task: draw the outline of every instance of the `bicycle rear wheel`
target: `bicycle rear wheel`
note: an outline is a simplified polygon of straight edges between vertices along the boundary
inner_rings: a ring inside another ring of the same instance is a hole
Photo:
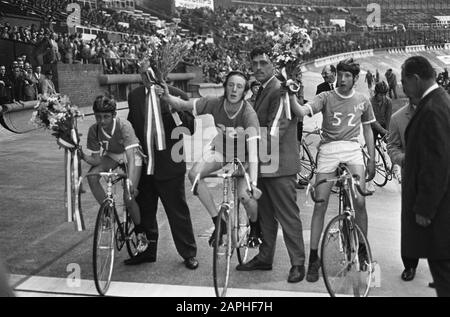
[[[111,205],[111,202],[105,201],[101,206],[98,213],[94,232],[93,253],[93,266],[95,286],[100,295],[105,295],[110,285],[112,275],[113,271],[114,259],[115,226],[115,207]]]
[[[128,211],[127,209],[126,212],[126,221],[124,224],[124,228],[125,240],[128,253],[130,257],[134,257],[137,253],[137,247],[138,243],[136,234],[135,233],[135,229],[134,224]]]
[[[225,207],[222,207],[217,218],[216,229],[216,237],[213,250],[213,277],[215,293],[217,297],[225,297],[226,295],[229,279],[231,260],[233,249],[231,235],[232,225],[229,220],[229,214],[228,216],[229,209]],[[221,232],[223,231],[221,219],[225,220],[227,228],[226,232],[227,234],[222,236]]]
[[[299,178],[300,179],[308,182],[313,178],[316,166],[311,154],[307,146],[303,142],[299,150],[300,164],[300,170],[297,174]]]
[[[368,296],[372,275],[372,259],[369,245],[366,238],[358,226],[350,221],[346,215],[339,215],[331,220],[324,232],[321,245],[321,264],[323,277],[327,290],[332,297],[339,296],[345,296],[364,297]],[[363,264],[360,263],[361,245],[365,245]]]

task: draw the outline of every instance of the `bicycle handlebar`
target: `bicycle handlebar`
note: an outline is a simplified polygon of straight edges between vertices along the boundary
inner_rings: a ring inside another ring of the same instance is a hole
[[[247,190],[251,196],[258,200],[262,194],[260,190],[256,188],[256,190],[254,190],[250,182],[250,178],[248,172],[243,172],[245,173],[239,172],[234,171],[232,172],[222,173],[218,173],[210,174],[202,178],[200,174],[197,174],[192,186],[191,191],[192,192],[194,196],[198,196],[198,184],[200,180],[200,179],[213,178],[231,179],[232,178],[240,178],[244,177],[246,181]]]
[[[127,175],[123,173],[109,172],[100,172],[98,173],[89,173],[84,176],[87,177],[95,176],[108,177],[116,177],[120,179],[125,179],[129,177]]]
[[[307,193],[309,192],[313,201],[316,203],[322,203],[326,201],[323,199],[317,199],[315,195],[315,189],[319,186],[325,183],[342,181],[346,179],[350,180],[352,186],[354,185],[360,195],[365,197],[373,195],[373,193],[364,191],[361,187],[360,183],[360,179],[359,175],[356,175],[350,176],[350,174],[345,174],[339,177],[321,180],[321,181],[314,185],[309,184],[307,189]]]

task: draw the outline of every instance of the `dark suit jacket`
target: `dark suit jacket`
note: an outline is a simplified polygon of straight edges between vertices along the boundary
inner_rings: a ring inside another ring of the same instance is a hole
[[[450,259],[450,98],[443,88],[438,88],[425,97],[420,103],[405,132],[405,141],[406,145],[402,187],[401,247],[402,256],[413,258]],[[432,220],[431,225],[426,228],[420,227],[415,220],[416,213]]]
[[[331,89],[330,84],[328,82],[324,82],[320,84],[317,87],[316,95],[317,95],[323,92],[330,91]]]
[[[171,155],[171,152],[174,145],[182,141],[182,135],[177,139],[171,139],[172,131],[177,127],[173,119],[168,106],[164,101],[161,101],[161,109],[165,131],[166,143],[166,150],[160,151],[154,149],[155,159],[155,172],[154,177],[158,180],[169,180],[184,175],[186,171],[186,165],[184,161],[180,162],[174,162]],[[144,85],[133,90],[128,97],[129,112],[128,119],[131,123],[146,155],[148,155],[148,151],[145,139],[145,131],[146,99],[146,91]],[[192,134],[194,130],[194,116],[188,112],[179,112],[179,116],[183,122],[183,126],[188,128]],[[178,96],[183,99],[188,100],[186,93],[174,87],[169,86],[170,95]],[[145,173],[145,168],[142,172]]]
[[[270,136],[270,129],[275,119],[280,102],[280,81],[274,77],[263,90],[257,99],[254,107],[258,117],[262,131],[261,134],[261,141],[260,146],[267,148],[261,151],[271,155],[269,163],[263,162],[268,158],[260,156],[261,162],[260,166],[261,172],[261,177],[277,177],[294,175],[298,172],[299,160],[298,152],[295,150],[297,146],[297,121],[294,117],[291,121],[282,116],[280,120],[279,141],[279,150],[275,153],[271,153],[271,143],[278,140]],[[264,173],[265,167],[268,165],[276,166],[276,171],[269,173]]]

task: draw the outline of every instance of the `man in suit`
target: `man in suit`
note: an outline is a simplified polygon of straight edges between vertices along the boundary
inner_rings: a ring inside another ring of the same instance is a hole
[[[336,71],[336,67],[333,65],[328,65],[323,68],[322,72],[322,76],[324,80],[325,81],[317,86],[316,95],[320,94],[320,93],[332,90],[337,87],[336,86],[336,76],[337,72]]]
[[[158,151],[155,139],[157,135],[156,125],[154,120],[151,128],[147,119],[149,108],[154,108],[149,100],[156,93],[161,94],[165,91],[161,89],[153,91],[154,83],[148,67],[141,68],[141,74],[144,85],[133,90],[128,96],[129,112],[128,119],[132,125],[148,159],[146,166],[143,170],[138,188],[139,192],[137,199],[141,212],[142,226],[135,230],[145,233],[149,241],[147,250],[130,259],[125,261],[125,265],[135,265],[143,263],[156,261],[158,233],[158,226],[156,216],[158,202],[160,198],[167,215],[172,234],[178,253],[183,257],[185,266],[190,269],[195,269],[199,266],[196,257],[197,249],[189,209],[186,202],[185,189],[185,181],[186,165],[184,161],[176,162],[172,157],[172,148],[183,142],[182,134],[178,139],[171,139],[172,133],[177,126],[168,105],[157,96],[155,100],[159,106],[165,138],[166,148]],[[186,112],[179,112],[179,116],[184,126],[188,128],[192,133],[194,129],[194,117]],[[171,94],[187,100],[187,95],[182,91],[173,87],[169,87]]]
[[[389,89],[389,96],[391,99],[393,98],[397,99],[398,98],[396,90],[397,84],[397,79],[395,74],[394,74],[392,69],[388,69],[386,73],[385,74],[386,79],[388,83]]]
[[[11,93],[12,85],[10,80],[6,74],[6,68],[4,65],[0,65],[0,105],[5,104],[11,101]]]
[[[42,84],[42,93],[45,97],[46,96],[52,95],[57,93],[55,86],[53,82],[53,73],[51,69],[50,69],[45,72],[45,78]]]
[[[450,297],[450,165],[450,98],[443,88],[439,87],[436,82],[436,74],[431,64],[426,58],[419,56],[413,56],[405,61],[402,67],[402,81],[404,93],[418,106],[405,132],[405,140],[406,144],[402,188],[401,239],[401,255],[410,258],[427,258],[438,296]]]
[[[45,77],[42,73],[42,69],[41,66],[36,66],[35,68],[35,72],[33,73],[33,77],[37,82],[38,93],[41,94],[42,94],[42,87]]]
[[[403,171],[404,160],[405,156],[405,131],[417,107],[409,101],[406,105],[393,114],[390,121],[388,138],[387,139],[387,151],[393,165],[396,165]],[[419,260],[418,258],[409,258],[402,255],[402,260],[404,267],[401,277],[403,281],[411,281],[414,279]],[[398,178],[398,179],[401,184],[402,177]]]
[[[288,277],[288,282],[293,283],[303,281],[305,274],[305,253],[300,212],[296,202],[296,176],[299,164],[299,157],[297,151],[292,151],[297,145],[297,117],[289,120],[284,116],[277,116],[280,104],[281,92],[281,83],[274,75],[274,65],[269,56],[270,48],[256,47],[250,54],[252,69],[257,80],[261,82],[263,88],[258,94],[254,107],[260,122],[261,130],[260,173],[257,187],[263,192],[258,204],[258,218],[260,222],[262,237],[262,243],[256,256],[246,264],[238,265],[236,269],[240,271],[265,270],[271,270],[274,258],[278,229],[278,223],[281,225],[286,246],[290,257],[291,267]],[[272,127],[277,127],[278,131],[274,136],[271,132]],[[261,151],[268,154],[262,156]]]
[[[23,77],[24,81],[24,101],[30,101],[37,100],[38,90],[37,86],[38,82],[37,81],[34,77],[32,71],[32,66],[28,63],[26,63],[24,69]]]

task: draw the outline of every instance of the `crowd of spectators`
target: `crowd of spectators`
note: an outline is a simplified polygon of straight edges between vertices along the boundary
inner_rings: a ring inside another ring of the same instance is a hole
[[[41,66],[33,67],[27,56],[25,55],[19,57],[10,66],[2,65],[0,63],[0,105],[12,102],[20,102],[37,100],[38,95],[40,94],[44,95],[48,93],[48,81],[52,79],[52,72],[48,71],[44,76]]]
[[[195,43],[187,62],[202,67],[204,81],[218,83],[223,81],[225,73],[231,69],[239,69],[245,72],[249,72],[248,58],[247,54],[254,47],[261,44],[271,45],[273,34],[285,24],[290,23],[306,28],[314,42],[312,51],[303,58],[307,60],[350,51],[421,44],[437,44],[450,40],[450,32],[431,30],[426,32],[405,30],[396,30],[392,32],[346,32],[337,25],[331,25],[332,18],[344,18],[350,22],[357,23],[358,12],[338,7],[321,8],[301,7],[249,6],[224,9],[218,6],[215,11],[206,8],[198,9],[178,9],[173,17],[181,19],[180,25],[191,25],[190,34],[184,35]],[[34,44],[37,48],[38,64],[62,62],[67,63],[103,63],[105,73],[136,73],[136,61],[146,49],[145,36],[157,34],[158,26],[138,20],[124,12],[106,11],[100,8],[95,10],[84,4],[82,10],[83,24],[95,27],[100,27],[115,31],[125,32],[129,35],[122,36],[120,41],[108,40],[107,34],[88,41],[83,40],[81,34],[59,34],[53,31],[51,22],[48,26],[39,27],[35,25],[18,27],[0,23],[0,39],[7,39]],[[30,8],[54,19],[61,15],[69,1],[43,0],[34,1],[24,0],[10,1],[24,11]],[[129,28],[118,22],[129,23]]]

